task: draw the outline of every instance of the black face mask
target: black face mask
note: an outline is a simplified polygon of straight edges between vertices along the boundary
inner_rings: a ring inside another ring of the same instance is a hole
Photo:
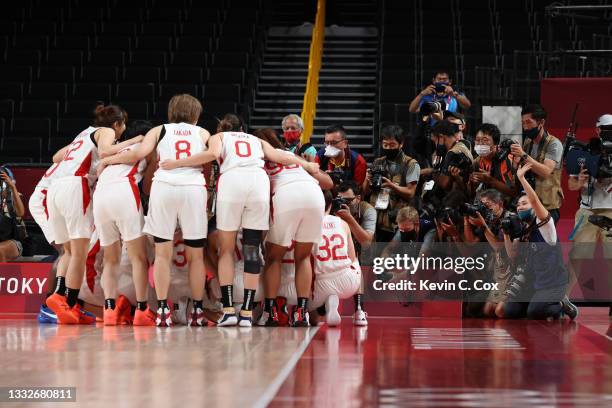
[[[436,147],[436,154],[441,157],[445,156],[447,152],[447,149],[445,145],[443,144],[437,144]]]
[[[411,230],[413,231],[400,231],[401,238],[401,242],[413,242],[417,240],[417,235],[416,230]]]
[[[385,148],[381,149],[382,153],[388,161],[389,160],[394,160],[398,155],[400,151],[400,149],[399,148],[395,149],[383,149]]]
[[[523,130],[522,134],[524,139],[531,139],[531,140],[535,139],[538,135],[540,131],[540,129],[539,127],[535,127],[527,130]]]

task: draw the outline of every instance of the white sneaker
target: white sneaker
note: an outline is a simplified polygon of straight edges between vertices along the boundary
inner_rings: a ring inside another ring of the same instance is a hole
[[[223,313],[223,314],[217,321],[217,326],[220,327],[236,326],[238,323],[238,319],[236,315],[235,310],[232,308],[224,308]]]
[[[181,297],[172,309],[172,319],[175,324],[188,325],[189,323],[189,317],[190,313],[189,312],[192,308],[192,302],[191,298],[187,297]]]
[[[367,317],[367,313],[360,309],[354,313],[353,318],[353,324],[356,326],[367,326],[368,324]]]
[[[338,295],[330,295],[326,300],[325,304],[326,314],[326,322],[328,326],[336,326],[340,325],[341,321],[341,317],[338,312],[339,300]]]

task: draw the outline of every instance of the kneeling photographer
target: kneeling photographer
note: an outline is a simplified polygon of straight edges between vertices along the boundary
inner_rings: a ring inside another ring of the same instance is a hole
[[[415,194],[420,175],[420,167],[417,161],[402,151],[403,141],[403,129],[396,125],[390,125],[382,128],[380,145],[383,156],[375,159],[367,174],[363,187],[364,196],[370,195],[369,201],[377,211],[376,241],[381,242],[389,242],[393,237],[395,228],[394,221],[399,209],[410,204],[415,204]]]
[[[499,191],[491,189],[480,192],[478,197],[479,205],[465,205],[464,234],[466,242],[488,242],[492,250],[488,271],[492,272],[491,280],[497,284],[497,289],[490,292],[480,310],[469,310],[476,316],[484,315],[486,317],[500,317],[506,299],[505,292],[511,277],[508,257],[504,247],[504,238],[503,234],[507,229],[507,222],[514,214],[504,209],[504,198]]]
[[[612,114],[601,115],[596,124],[596,135],[586,144],[573,140],[568,142],[567,167],[569,176],[568,186],[571,191],[580,191],[580,207],[575,216],[575,225],[570,237],[574,244],[570,253],[570,283],[566,293],[570,293],[585,259],[592,259],[598,242],[603,241],[604,255],[608,266],[607,270],[612,272],[612,237],[601,228],[589,221],[589,216],[612,218]]]
[[[517,170],[517,177],[526,193],[518,199],[517,212],[523,223],[522,231],[513,232],[521,237],[512,239],[510,231],[504,231],[504,242],[509,257],[513,262],[513,275],[506,291],[507,300],[503,308],[501,317],[511,319],[527,317],[533,319],[560,318],[563,312],[573,319],[578,315],[578,310],[565,295],[568,284],[568,273],[563,261],[561,247],[558,242],[557,231],[550,212],[546,209],[525,177],[526,173],[532,169],[532,163],[526,163]]]
[[[0,166],[0,262],[8,262],[13,260],[22,255],[23,249],[23,244],[27,235],[21,218],[25,213],[25,208],[21,196],[16,187],[15,181],[11,171],[4,166]]]

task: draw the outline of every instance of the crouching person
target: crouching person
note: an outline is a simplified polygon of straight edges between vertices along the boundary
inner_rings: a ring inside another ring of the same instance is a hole
[[[359,290],[361,282],[361,272],[355,251],[349,225],[337,216],[330,215],[332,196],[328,190],[324,194],[326,209],[326,214],[323,220],[322,237],[319,243],[313,249],[315,278],[314,279],[313,299],[310,306],[313,325],[316,325],[319,317],[325,316],[326,323],[330,326],[336,326],[340,324],[341,320],[338,309],[340,299],[352,298]]]

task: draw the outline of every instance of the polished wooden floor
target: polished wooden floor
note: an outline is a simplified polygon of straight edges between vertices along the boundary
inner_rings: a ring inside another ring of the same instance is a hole
[[[51,386],[73,386],[77,388],[77,403],[0,403],[0,406],[184,407],[210,406],[217,407],[299,407],[496,407],[612,407],[612,338],[605,336],[611,325],[606,313],[583,315],[578,322],[560,321],[555,322],[464,320],[453,318],[371,318],[368,328],[354,328],[346,318],[340,328],[276,329],[198,328],[177,327],[170,329],[115,327],[79,327],[40,325],[30,320],[0,320],[0,387]]]

